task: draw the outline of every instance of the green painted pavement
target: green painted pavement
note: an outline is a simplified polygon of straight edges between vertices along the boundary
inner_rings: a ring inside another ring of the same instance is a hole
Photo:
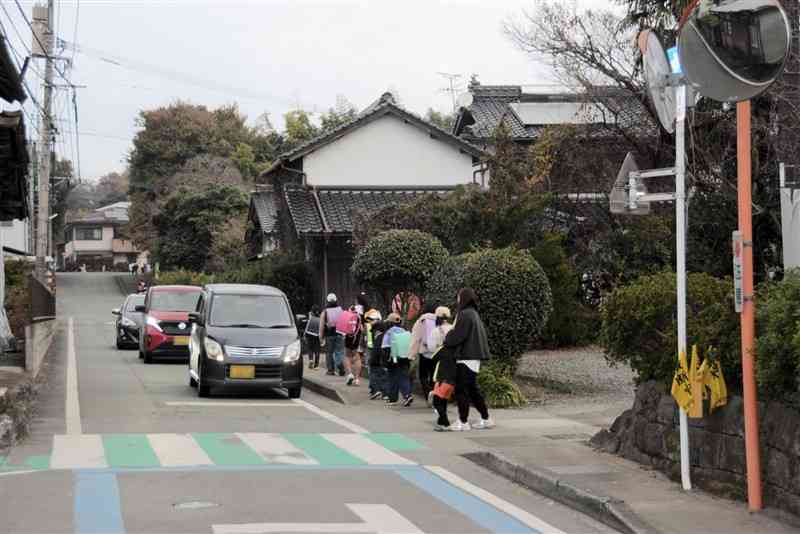
[[[424,448],[423,445],[416,441],[401,434],[395,433],[370,433],[365,436],[378,444],[393,452],[412,451]]]
[[[109,434],[102,437],[106,460],[110,467],[159,467],[160,463],[155,453],[150,445],[146,435],[142,434]]]
[[[50,456],[29,456],[25,461],[25,465],[33,469],[50,469]]]
[[[203,449],[214,464],[221,466],[233,466],[262,465],[267,463],[263,458],[241,441],[238,437],[233,434],[221,433],[192,434],[199,446]]]
[[[281,434],[282,437],[304,452],[308,456],[316,460],[322,465],[365,465],[365,462],[343,450],[321,436],[314,434]]]

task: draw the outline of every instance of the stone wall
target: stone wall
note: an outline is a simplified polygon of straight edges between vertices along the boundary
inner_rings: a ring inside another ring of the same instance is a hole
[[[677,405],[664,386],[655,382],[648,382],[639,386],[633,408],[620,415],[609,430],[603,430],[591,439],[595,447],[657,469],[664,472],[676,481],[680,479],[679,425]],[[728,404],[702,419],[689,419],[690,459],[693,485],[728,498],[746,499],[746,466],[744,436],[743,403],[741,397],[730,397]],[[759,403],[760,440],[763,490],[766,505],[775,507],[800,516],[800,411],[779,403]]]

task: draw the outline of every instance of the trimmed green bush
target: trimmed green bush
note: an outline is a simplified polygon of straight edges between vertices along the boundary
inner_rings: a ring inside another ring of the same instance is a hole
[[[398,293],[420,293],[430,277],[448,257],[448,252],[438,239],[427,233],[416,230],[389,230],[379,234],[368,242],[356,255],[351,270],[358,283],[375,290],[381,294],[387,307],[392,297]]]
[[[798,401],[797,386],[800,375],[800,270],[794,270],[787,273],[782,281],[775,283],[765,283],[759,287],[756,309],[757,333],[756,343],[757,363],[757,377],[760,394],[767,398],[785,400]]]
[[[527,404],[527,400],[525,396],[513,380],[511,371],[505,366],[499,365],[495,362],[490,362],[486,365],[483,365],[478,376],[479,386],[489,407],[494,408],[502,408],[519,407]]]
[[[676,275],[670,272],[663,272],[658,274],[643,276],[628,285],[617,288],[608,298],[603,306],[601,340],[609,364],[628,364],[637,374],[637,382],[656,380],[668,385],[671,384],[677,364],[677,330]],[[732,391],[740,390],[741,382],[739,318],[733,307],[733,285],[730,279],[719,279],[703,273],[692,273],[687,276],[687,343],[690,351],[694,343],[702,350],[710,346],[717,348],[727,386]]]
[[[480,301],[480,315],[487,329],[491,354],[513,372],[522,353],[529,348],[543,329],[553,308],[550,286],[544,271],[528,251],[511,247],[502,249],[488,249],[455,257],[448,261],[432,276],[428,285],[427,300],[454,305],[458,289],[471,286],[476,292]]]

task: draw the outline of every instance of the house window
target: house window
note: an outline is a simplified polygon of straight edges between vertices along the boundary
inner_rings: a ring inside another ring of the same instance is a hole
[[[102,240],[102,227],[82,227],[80,228],[76,228],[75,233],[76,231],[75,240]]]

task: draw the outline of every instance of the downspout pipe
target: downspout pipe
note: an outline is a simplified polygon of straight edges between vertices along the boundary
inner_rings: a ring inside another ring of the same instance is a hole
[[[324,296],[330,293],[329,289],[328,266],[328,245],[332,232],[328,224],[323,211],[319,197],[315,188],[311,188],[311,193],[323,227],[323,278]]]

